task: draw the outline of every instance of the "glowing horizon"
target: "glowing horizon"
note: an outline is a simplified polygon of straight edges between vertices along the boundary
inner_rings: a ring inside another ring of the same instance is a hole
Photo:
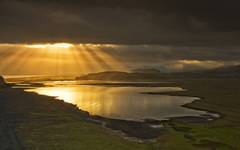
[[[209,69],[223,66],[240,64],[240,62],[235,60],[230,61],[220,60],[216,58],[210,59],[203,59],[198,55],[199,51],[196,51],[196,54],[188,53],[189,57],[183,56],[176,48],[158,45],[127,45],[105,44],[85,44],[77,43],[57,42],[55,43],[28,43],[30,44],[22,43],[14,44],[6,43],[0,44],[0,74],[9,75],[59,75],[82,74],[105,71],[128,71],[139,68],[146,68],[146,67],[158,69],[162,71],[176,72],[179,71],[187,71],[193,69]],[[210,58],[214,56],[205,55]]]
[[[50,44],[46,43],[48,44],[27,44],[26,47],[31,48],[58,48],[67,49],[72,47],[75,45],[68,43],[56,43]]]
[[[25,74],[54,74],[58,75],[69,74],[77,74],[81,73],[102,71],[109,70],[127,70],[121,62],[110,55],[104,48],[114,47],[114,45],[105,44],[82,44],[60,43],[47,43],[45,44],[0,44],[0,53],[5,56],[3,61],[0,62],[0,71],[6,74],[12,74],[22,72]]]

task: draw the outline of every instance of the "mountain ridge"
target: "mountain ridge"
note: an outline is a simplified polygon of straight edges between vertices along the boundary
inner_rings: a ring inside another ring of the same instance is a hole
[[[133,72],[113,71],[107,71],[95,73],[92,73],[85,75],[77,77],[76,76],[76,80],[124,80],[134,80],[132,81],[141,80],[155,80],[167,78],[181,78],[188,77],[192,78],[211,77],[240,77],[240,65],[235,65],[237,66],[232,66],[217,68],[209,70],[205,70],[192,72],[180,72],[170,73],[154,72],[150,73],[150,72],[145,73],[143,72]]]

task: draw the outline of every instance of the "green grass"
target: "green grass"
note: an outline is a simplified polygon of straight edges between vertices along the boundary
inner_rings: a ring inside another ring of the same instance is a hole
[[[81,150],[79,149],[86,150],[137,150],[150,150],[154,149],[152,144],[144,144],[131,141],[123,138],[119,135],[117,135],[110,131],[91,123],[88,123],[80,120],[76,120],[71,118],[64,118],[67,120],[63,120],[60,115],[56,115],[54,122],[47,120],[46,121],[42,120],[36,120],[29,123],[23,124],[18,128],[18,132],[22,139],[24,139],[24,144],[27,149],[34,150]]]
[[[161,147],[162,149],[169,150],[196,150],[197,148],[192,145],[191,141],[185,138],[183,133],[175,131],[175,130],[170,127],[167,127],[168,131],[168,134],[166,134],[160,137],[157,142],[158,142],[160,148]]]
[[[191,149],[202,148],[211,149],[215,148],[219,150],[240,149],[240,86],[240,79],[196,79],[194,80],[186,80],[184,81],[176,80],[178,86],[181,86],[189,90],[185,92],[175,93],[178,95],[185,95],[202,97],[203,99],[198,101],[194,101],[192,104],[188,104],[188,106],[193,108],[207,110],[220,113],[223,118],[217,120],[212,122],[204,123],[183,123],[174,121],[172,122],[175,127],[175,132],[169,132],[168,139],[164,139],[169,142],[173,141],[168,148],[171,149],[171,145],[174,145],[174,143],[179,143],[179,136],[178,138],[174,135],[180,134],[180,138],[187,134],[188,138],[190,134],[190,138],[187,143],[183,139],[181,143],[187,148],[188,143],[195,147]],[[186,132],[177,129],[188,129]],[[169,131],[174,127],[168,127]]]
[[[207,150],[212,149],[223,150],[240,149],[240,87],[239,89],[240,79],[202,79],[188,80],[172,80],[176,86],[180,86],[185,88],[189,91],[174,94],[176,94],[203,97],[203,100],[195,101],[191,104],[188,105],[189,107],[217,112],[223,115],[223,118],[209,123],[183,123],[174,121],[172,122],[175,128],[170,124],[166,124],[166,133],[158,138],[155,142],[140,143],[124,139],[123,137],[97,125],[80,120],[74,113],[68,113],[65,109],[65,105],[61,104],[57,104],[56,100],[45,98],[45,100],[40,96],[35,96],[33,101],[29,101],[25,98],[19,98],[23,101],[14,102],[14,111],[24,112],[27,111],[29,115],[28,120],[21,123],[18,128],[18,133],[27,149],[40,150],[77,150],[81,149],[86,150],[143,150],[158,149],[160,148],[164,150]],[[22,107],[26,107],[26,110],[22,110]],[[32,103],[32,105],[27,105]]]
[[[231,149],[240,149],[240,143],[239,145],[240,137],[240,128],[238,127],[217,127],[219,126],[214,127],[210,126],[213,124],[194,124],[174,122],[174,124],[173,122],[174,128],[172,126],[168,126],[167,129],[171,131],[168,135],[168,138],[163,138],[164,140],[169,142],[171,143],[169,147],[170,148],[171,148],[171,144],[175,145],[173,144],[179,145],[176,143],[181,143],[180,145],[184,146],[185,147],[189,147],[189,144],[195,147],[191,149],[194,149],[206,147],[209,148],[216,148],[220,150]],[[178,128],[181,129],[187,128],[191,128],[189,131],[189,129],[185,131],[183,130],[178,130]],[[178,137],[175,136],[178,135]],[[181,142],[178,141],[181,140]],[[172,143],[170,142],[173,141]]]

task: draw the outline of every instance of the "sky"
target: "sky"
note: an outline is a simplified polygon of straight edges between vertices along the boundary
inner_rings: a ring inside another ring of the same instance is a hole
[[[64,73],[67,67],[69,74],[74,73],[94,72],[108,70],[127,70],[142,67],[152,67],[157,68],[163,71],[182,71],[204,69],[239,64],[240,60],[240,0],[43,0],[39,1],[35,0],[0,0],[0,74],[53,74],[59,72]],[[56,46],[56,43],[69,43],[72,45],[68,48]],[[34,70],[37,61],[43,63],[42,69]],[[14,64],[19,62],[26,62],[19,65]],[[54,56],[61,55],[64,59]],[[75,52],[79,57],[74,56]],[[40,44],[45,46],[39,47]],[[82,52],[88,55],[81,54]]]

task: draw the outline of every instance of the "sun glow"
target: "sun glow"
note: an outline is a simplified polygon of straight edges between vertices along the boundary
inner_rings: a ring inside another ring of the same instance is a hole
[[[26,47],[31,48],[45,49],[49,48],[49,49],[53,48],[58,49],[67,49],[72,47],[75,45],[68,43],[56,43],[52,44],[40,44],[26,45]]]
[[[2,55],[2,61],[0,61],[0,74],[42,74],[47,75],[52,74],[56,75],[73,74],[83,74],[91,72],[107,71],[116,70],[123,70],[127,71],[125,65],[112,53],[110,53],[110,50],[116,48],[118,45],[100,44],[82,44],[60,43],[55,43],[51,44],[47,43],[45,44],[0,44],[0,58]]]

